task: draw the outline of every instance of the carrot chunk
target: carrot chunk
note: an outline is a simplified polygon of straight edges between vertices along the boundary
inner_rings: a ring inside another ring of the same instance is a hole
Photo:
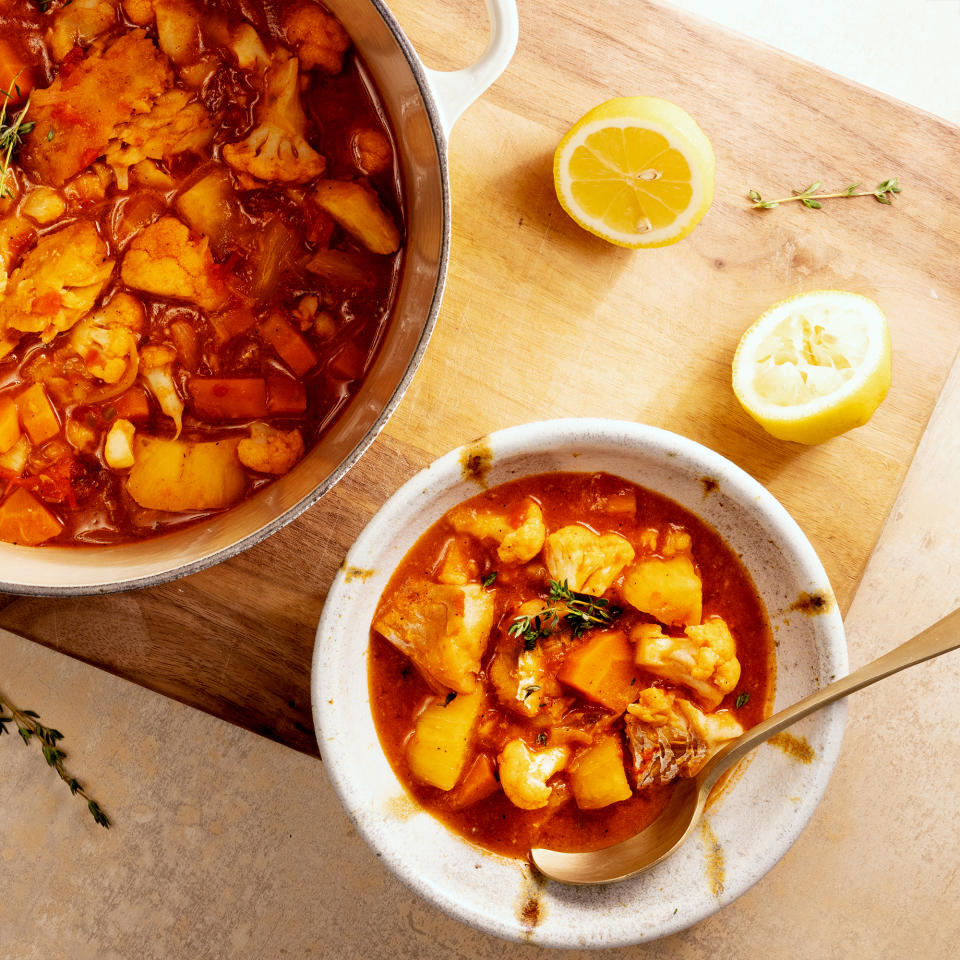
[[[307,398],[305,385],[300,381],[281,376],[267,376],[267,408],[269,413],[277,415],[303,413],[307,407]]]
[[[262,378],[211,378],[192,377],[187,386],[193,402],[193,410],[198,416],[212,420],[240,420],[264,417],[268,413],[267,402],[266,381]]]
[[[44,542],[60,533],[63,528],[59,520],[34,495],[19,486],[0,506],[0,541],[33,546]]]
[[[147,419],[150,413],[149,402],[145,392],[141,387],[134,386],[116,400],[114,405],[117,417],[129,420]]]
[[[278,355],[297,376],[302,376],[317,364],[319,358],[307,341],[292,325],[289,321],[275,310],[260,323],[258,328],[261,335],[274,349]]]
[[[5,396],[0,399],[0,454],[5,453],[20,439],[21,431],[17,406],[11,397]]]
[[[557,676],[560,681],[574,688],[591,699],[615,711],[624,710],[636,697],[639,691],[636,681],[633,649],[625,634],[617,630],[596,633],[568,654]]]
[[[482,753],[477,756],[465,775],[450,795],[450,804],[455,809],[460,809],[472,805],[489,796],[501,787],[496,777],[494,762],[488,754]]]
[[[45,442],[58,434],[60,430],[60,423],[41,383],[35,383],[18,396],[16,401],[21,421],[32,442],[38,445]]]

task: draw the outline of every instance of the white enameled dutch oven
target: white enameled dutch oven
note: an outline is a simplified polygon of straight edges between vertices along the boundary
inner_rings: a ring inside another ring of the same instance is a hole
[[[350,34],[378,90],[396,138],[406,201],[405,263],[391,321],[378,354],[359,392],[320,442],[294,470],[239,506],[190,528],[139,543],[105,547],[22,547],[0,542],[0,592],[40,595],[98,594],[145,587],[193,573],[239,553],[282,528],[330,490],[358,460],[390,417],[415,373],[427,345],[439,311],[449,255],[451,212],[447,163],[448,140],[452,126],[465,109],[492,84],[508,65],[518,41],[518,20],[515,0],[485,0],[491,23],[490,41],[483,55],[469,68],[448,73],[426,69],[383,0],[324,0]]]
[[[621,946],[655,939],[687,928],[741,895],[783,856],[808,821],[825,790],[841,745],[846,710],[844,701],[804,719],[782,743],[761,745],[709,805],[699,830],[678,852],[642,875],[604,886],[566,886],[536,878],[525,863],[484,851],[449,830],[409,798],[383,753],[371,715],[367,669],[370,626],[380,596],[393,571],[420,536],[452,506],[480,492],[477,478],[463,467],[474,454],[484,458],[486,486],[549,471],[609,472],[669,497],[711,524],[742,559],[766,607],[776,645],[775,711],[786,707],[847,672],[847,651],[840,614],[824,569],[800,528],[769,492],[736,465],[692,440],[647,425],[604,419],[563,419],[510,427],[443,456],[404,485],[370,521],[348,553],[329,590],[317,630],[311,688],[315,728],[327,774],[358,831],[386,865],[422,897],[458,919],[499,937],[551,947],[582,948]],[[801,612],[799,600],[821,597],[814,614]]]

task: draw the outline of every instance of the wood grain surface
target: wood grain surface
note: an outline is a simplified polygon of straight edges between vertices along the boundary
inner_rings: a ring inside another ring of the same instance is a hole
[[[317,752],[310,719],[309,669],[314,629],[329,582],[353,538],[392,491],[436,455],[499,427],[555,416],[606,416],[646,422],[687,435],[719,451],[767,485],[799,522],[823,560],[845,611],[960,345],[960,229],[951,184],[960,164],[960,129],[685,13],[639,0],[606,0],[601,4],[520,0],[521,41],[507,74],[458,121],[449,146],[454,217],[451,267],[439,323],[420,371],[385,431],[343,483],[287,529],[230,562],[175,583],[127,595],[81,599],[2,598],[1,625],[304,751]],[[849,289],[875,298],[891,321],[895,379],[889,396],[867,427],[809,449],[768,438],[739,408],[729,387],[729,365],[740,334],[769,304],[799,291],[824,288]],[[552,187],[552,153],[563,132],[586,110],[611,96],[660,95],[685,106],[711,138],[718,158],[715,204],[692,236],[672,248],[638,252],[617,249],[581,231],[559,208]],[[475,0],[395,0],[391,7],[430,67],[462,67],[483,49],[486,33],[484,6]],[[771,211],[752,212],[744,194],[782,195],[816,180],[839,189],[858,179],[871,186],[896,175],[904,191],[889,208],[868,198],[836,201],[815,212],[794,203]]]

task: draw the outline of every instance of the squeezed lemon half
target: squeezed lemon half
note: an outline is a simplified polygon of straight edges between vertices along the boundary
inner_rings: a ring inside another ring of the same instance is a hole
[[[887,320],[877,304],[866,297],[844,291],[816,291],[795,296],[771,307],[742,335],[732,363],[732,381],[735,394],[746,412],[775,437],[806,444],[818,444],[866,423],[887,394],[891,380],[891,344]]]
[[[653,97],[614,98],[592,109],[574,124],[559,144],[554,156],[554,182],[558,198],[565,211],[584,229],[612,243],[631,248],[661,247],[677,242],[691,232],[709,208],[713,198],[715,159],[710,141],[686,111],[671,102]]]

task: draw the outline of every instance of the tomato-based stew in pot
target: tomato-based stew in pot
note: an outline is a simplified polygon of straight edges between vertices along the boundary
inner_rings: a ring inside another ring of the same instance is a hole
[[[384,333],[401,267],[403,230],[401,186],[391,131],[363,66],[341,24],[315,0],[0,0],[0,540],[22,544],[109,544],[143,538],[231,507],[295,466],[358,390]]]
[[[666,497],[609,474],[554,473],[528,477],[493,488],[451,509],[418,540],[391,578],[379,602],[371,633],[369,684],[374,721],[385,753],[403,785],[424,808],[471,841],[502,854],[523,857],[533,845],[578,852],[610,845],[642,829],[661,812],[677,779],[694,775],[715,750],[766,716],[773,690],[774,662],[772,637],[763,604],[739,558],[712,527]]]

